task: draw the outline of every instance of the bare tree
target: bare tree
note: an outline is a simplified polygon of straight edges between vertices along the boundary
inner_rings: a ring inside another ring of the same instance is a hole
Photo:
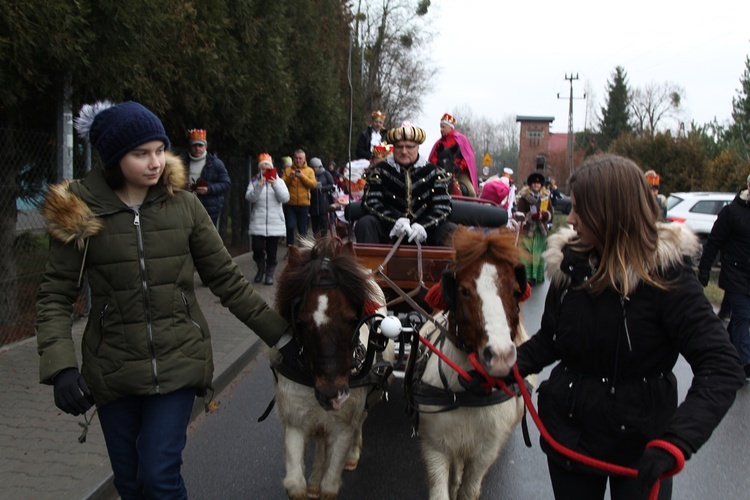
[[[680,119],[682,112],[681,103],[685,90],[676,84],[668,82],[660,84],[653,82],[642,88],[635,88],[632,92],[630,105],[636,133],[653,135],[659,126],[664,120],[671,119],[675,120],[674,125],[679,126]]]
[[[501,121],[494,121],[484,116],[476,116],[468,105],[463,105],[449,112],[456,118],[458,130],[468,137],[473,147],[478,169],[482,169],[480,163],[485,153],[489,153],[493,160],[493,173],[499,173],[502,167],[509,166],[515,168],[517,164],[518,152],[518,126],[515,115],[506,115]]]
[[[432,79],[436,72],[427,49],[434,36],[429,27],[429,0],[360,0],[355,18],[355,32],[362,55],[363,90],[365,95],[365,110],[380,109],[386,112],[394,124],[420,111],[423,97],[432,89]]]

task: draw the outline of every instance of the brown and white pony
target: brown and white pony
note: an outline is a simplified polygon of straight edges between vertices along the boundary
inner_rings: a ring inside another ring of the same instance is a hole
[[[447,357],[466,371],[473,370],[468,355],[474,353],[490,376],[501,378],[509,375],[516,360],[516,347],[529,338],[521,320],[519,302],[526,292],[525,272],[519,261],[519,251],[515,244],[514,234],[504,229],[487,234],[459,227],[454,235],[455,263],[452,271],[443,275],[443,297],[448,305],[447,312],[437,314],[432,320],[447,327],[448,336],[439,332],[431,322],[425,323],[420,333],[427,336]],[[419,404],[419,430],[422,452],[428,475],[431,499],[477,499],[480,495],[482,480],[516,425],[520,422],[524,411],[522,397],[517,397],[487,406],[463,406],[447,411],[439,406]],[[462,396],[470,396],[459,382],[459,375],[437,356],[429,352],[420,382]]]
[[[365,325],[357,329],[366,312],[385,313],[385,300],[380,289],[371,278],[370,271],[358,265],[351,243],[343,245],[338,240],[324,238],[315,243],[305,242],[303,248],[290,247],[286,269],[279,275],[275,307],[291,324],[296,338],[303,348],[299,366],[290,373],[276,365],[278,373],[275,386],[276,402],[284,433],[286,472],[283,484],[288,496],[293,499],[318,498],[332,499],[337,497],[342,481],[342,471],[356,469],[362,445],[362,425],[366,416],[366,405],[372,385],[350,387],[350,376],[353,368],[356,348],[362,351],[362,343],[367,349],[369,328]],[[313,463],[309,480],[305,480],[305,450],[310,437],[314,442]],[[393,345],[389,342],[382,356],[393,363]],[[380,399],[378,391],[369,396],[370,405]],[[305,374],[310,378],[301,381],[299,373]]]

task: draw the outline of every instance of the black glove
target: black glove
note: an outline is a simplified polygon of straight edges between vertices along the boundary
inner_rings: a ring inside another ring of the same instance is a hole
[[[91,408],[93,401],[91,393],[84,379],[77,368],[67,368],[58,373],[54,378],[54,395],[55,403],[58,408],[66,413],[76,416],[84,413]]]
[[[657,480],[665,473],[675,468],[677,462],[674,456],[666,450],[656,447],[651,448],[647,448],[642,455],[638,467],[638,480],[641,486],[644,491],[649,491]]]
[[[293,364],[299,358],[302,347],[301,346],[295,337],[292,337],[286,344],[279,349],[279,351],[286,362]]]
[[[699,270],[698,277],[698,279],[702,286],[705,287],[708,285],[710,273],[708,270]]]

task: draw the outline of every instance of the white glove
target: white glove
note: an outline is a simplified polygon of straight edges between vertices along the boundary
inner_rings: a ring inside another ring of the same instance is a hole
[[[397,238],[410,233],[410,222],[408,218],[399,218],[395,223],[391,231],[390,232],[389,237],[393,238]]]
[[[419,243],[423,243],[427,238],[427,234],[425,228],[420,224],[415,222],[411,226],[409,233],[408,241],[411,242],[415,240],[419,242]]]

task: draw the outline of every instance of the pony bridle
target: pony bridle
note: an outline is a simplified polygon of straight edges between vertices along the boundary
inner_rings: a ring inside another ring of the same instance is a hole
[[[360,317],[362,318],[352,334],[351,345],[356,348],[359,342],[359,331],[363,324],[372,318],[373,315],[365,315],[365,303],[361,307]],[[322,276],[310,286],[310,290],[317,288],[339,288],[338,282],[328,276]],[[299,307],[302,302],[303,296],[296,296],[290,303],[291,309],[290,313],[292,329],[296,332],[296,327],[297,323],[296,318]],[[321,262],[321,273],[327,273],[330,269],[330,258],[324,257]],[[368,329],[372,330],[372,321],[368,325]]]

